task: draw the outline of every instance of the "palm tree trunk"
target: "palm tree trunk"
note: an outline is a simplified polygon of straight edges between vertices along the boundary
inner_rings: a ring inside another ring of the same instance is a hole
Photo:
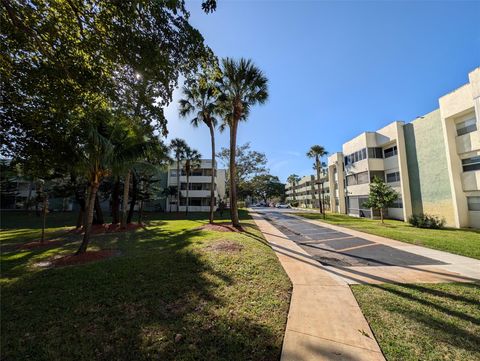
[[[210,207],[209,224],[213,224],[214,217],[215,197],[215,168],[216,170],[215,161],[215,138],[214,129],[212,124],[210,124],[209,129],[210,129],[211,141],[212,162],[211,173],[211,178],[210,203]]]
[[[316,167],[318,187],[318,201],[320,213],[324,214],[323,213],[323,209],[321,199],[321,189],[320,176],[320,172],[319,159],[317,155],[316,157]]]
[[[48,199],[46,195],[47,194],[43,194],[43,201],[42,208],[43,206],[42,213],[42,226],[41,239],[40,243],[43,244],[45,240],[45,235],[46,219],[48,207]]]
[[[235,228],[240,228],[238,213],[237,201],[236,182],[236,147],[237,127],[238,123],[235,119],[231,119],[233,123],[230,128],[230,159],[229,163],[230,177],[230,212],[232,224]]]
[[[177,213],[179,212],[180,194],[180,161],[178,157],[177,160],[177,208]]]
[[[95,198],[94,212],[95,210],[95,224],[102,224],[104,223],[104,219],[103,212],[101,208],[100,201],[99,202],[98,191]]]
[[[93,217],[94,210],[95,200],[99,185],[99,182],[92,182],[90,186],[87,204],[87,214],[85,224],[84,226],[85,230],[83,240],[79,248],[76,253],[76,255],[82,254],[82,253],[86,252],[87,247],[90,240],[90,236],[91,232]]]
[[[130,179],[131,173],[129,169],[128,171],[125,178],[124,185],[123,196],[123,200],[121,216],[121,227],[125,227],[126,226],[127,216],[127,212],[129,193]]]
[[[188,215],[189,205],[189,170],[187,170],[186,175],[186,215]]]
[[[138,182],[135,173],[133,173],[132,176],[132,199],[130,204],[130,208],[128,214],[127,220],[127,224],[130,224],[132,221],[135,205],[137,200],[138,186]]]
[[[112,193],[112,224],[118,224],[120,221],[119,217],[120,199],[120,181],[119,177],[116,177]]]

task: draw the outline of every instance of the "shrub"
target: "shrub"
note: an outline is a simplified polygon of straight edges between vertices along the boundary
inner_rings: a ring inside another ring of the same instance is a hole
[[[298,207],[299,206],[299,202],[297,201],[292,201],[294,202],[290,202],[290,205],[293,207]]]
[[[412,215],[408,220],[409,223],[413,226],[419,228],[440,229],[444,227],[445,223],[445,219],[437,217],[437,216],[420,213],[421,214]]]

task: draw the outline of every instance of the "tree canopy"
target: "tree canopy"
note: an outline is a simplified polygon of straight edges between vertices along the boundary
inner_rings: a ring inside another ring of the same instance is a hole
[[[70,156],[71,144],[77,144],[88,138],[87,124],[109,112],[115,117],[124,116],[157,132],[166,135],[167,129],[163,108],[171,101],[173,91],[180,75],[187,75],[198,67],[202,61],[214,55],[204,43],[202,35],[188,23],[189,14],[183,1],[93,1],[79,0],[39,2],[4,0],[0,17],[2,25],[0,39],[2,43],[0,62],[1,94],[3,101],[0,111],[2,125],[1,145],[2,154],[34,163],[44,160],[60,166],[65,158]],[[204,11],[214,11],[216,2],[206,1]]]

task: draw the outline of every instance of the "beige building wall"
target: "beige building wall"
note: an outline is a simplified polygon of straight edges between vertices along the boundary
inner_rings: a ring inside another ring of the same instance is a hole
[[[467,197],[480,197],[480,170],[464,171],[462,160],[480,155],[480,67],[469,73],[469,83],[440,98],[439,102],[448,167],[454,213],[454,222],[456,227],[471,227],[480,228],[480,212],[468,209]],[[476,120],[476,130],[460,136],[457,132],[457,125],[463,121],[472,118]]]

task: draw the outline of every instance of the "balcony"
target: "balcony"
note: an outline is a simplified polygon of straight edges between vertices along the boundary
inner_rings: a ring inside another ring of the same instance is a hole
[[[474,131],[463,135],[457,136],[456,137],[456,142],[457,154],[461,154],[469,152],[480,149],[480,131]]]
[[[480,169],[479,171],[475,171],[463,172],[461,177],[462,179],[462,185],[463,191],[479,191],[480,189]]]

